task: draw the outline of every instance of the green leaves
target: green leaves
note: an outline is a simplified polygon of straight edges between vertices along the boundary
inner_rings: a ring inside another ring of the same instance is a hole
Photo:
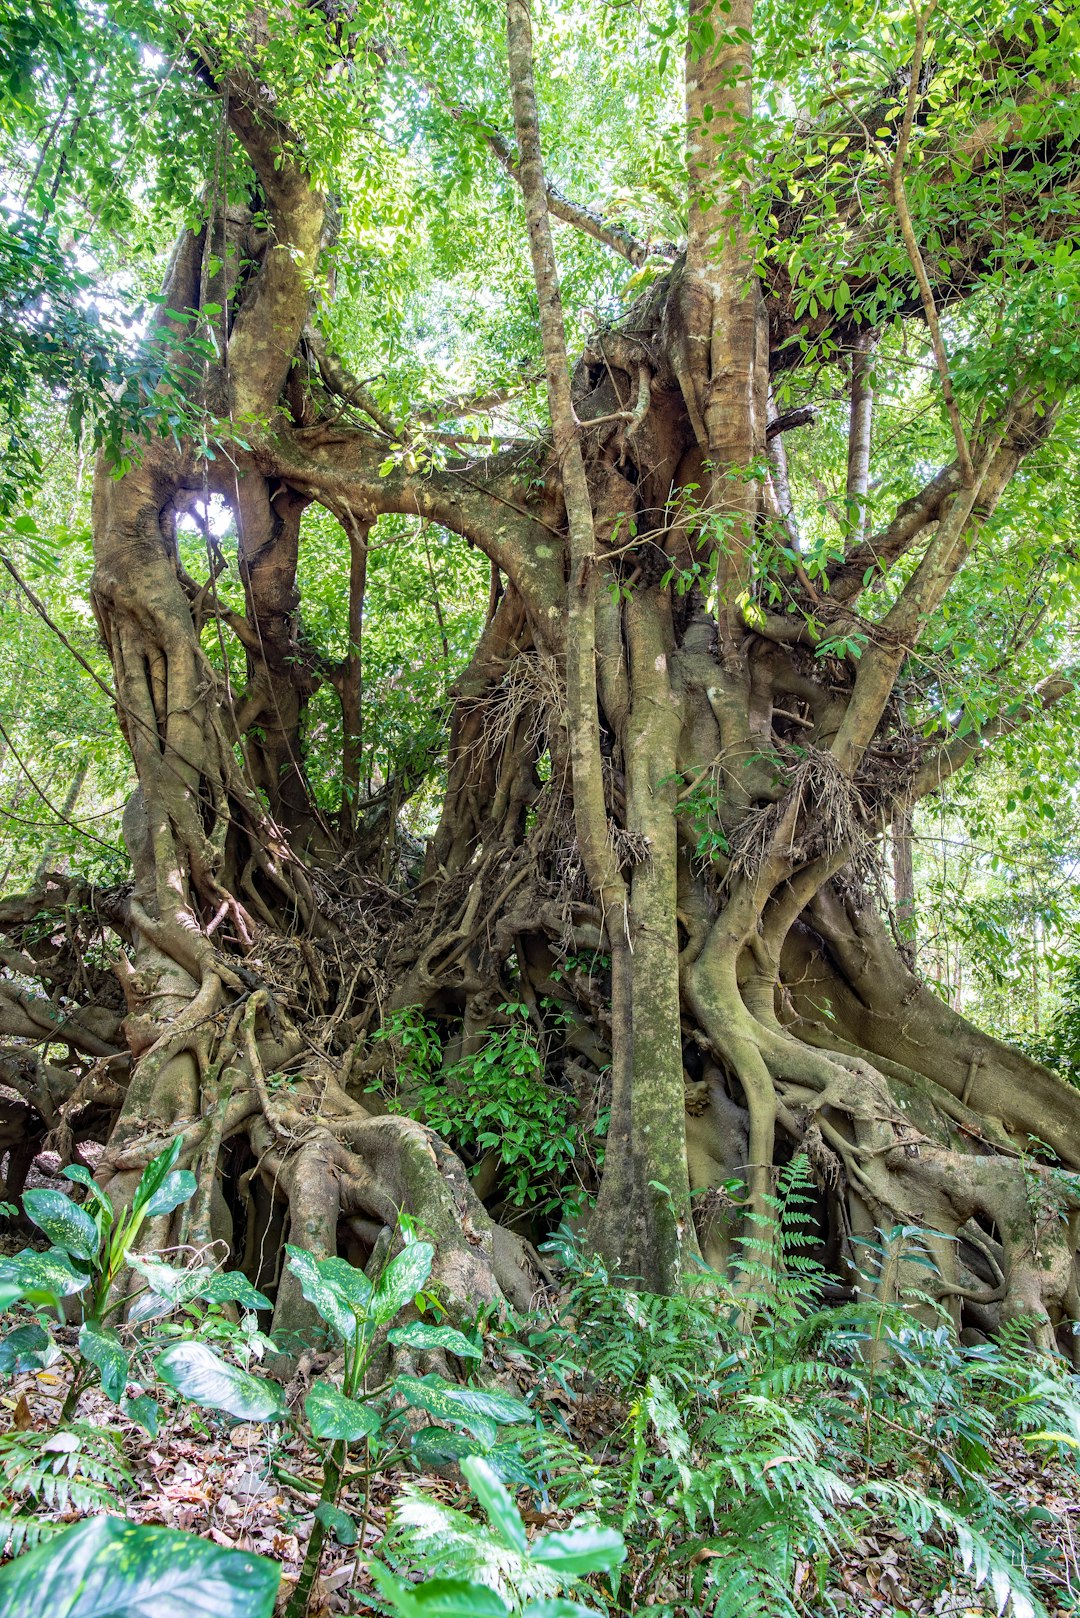
[[[31,1302],[51,1303],[55,1298],[67,1296],[80,1292],[89,1284],[89,1273],[75,1268],[64,1250],[53,1248],[42,1254],[28,1249],[0,1262],[0,1283],[9,1282]]]
[[[114,1218],[112,1207],[106,1195],[97,1184],[88,1170],[82,1164],[73,1164],[65,1167],[61,1172],[63,1177],[86,1188],[88,1200],[94,1204],[97,1210],[97,1217],[103,1231],[111,1226]]]
[[[305,1298],[312,1303],[335,1334],[345,1343],[354,1345],[359,1334],[389,1322],[412,1300],[428,1278],[435,1251],[429,1243],[415,1242],[407,1245],[385,1268],[374,1287],[363,1272],[337,1257],[318,1260],[304,1250],[291,1245],[286,1247],[289,1267],[299,1280]]]
[[[145,1204],[144,1211],[147,1217],[156,1217],[169,1213],[186,1201],[193,1195],[197,1187],[197,1180],[192,1172],[184,1170],[170,1173]]]
[[[437,1578],[414,1586],[396,1577],[378,1562],[370,1562],[369,1571],[383,1599],[403,1618],[507,1618],[510,1609],[502,1597],[489,1586],[458,1578]]]
[[[315,1308],[334,1333],[345,1343],[354,1343],[370,1302],[371,1287],[363,1273],[337,1259],[316,1260],[309,1252],[287,1244],[288,1266],[299,1282],[304,1296]]]
[[[525,1565],[543,1569],[571,1586],[582,1574],[611,1571],[625,1559],[626,1549],[621,1533],[609,1528],[583,1528],[545,1535],[529,1547],[524,1524],[511,1495],[486,1461],[475,1456],[462,1459],[461,1470],[487,1516],[489,1528],[473,1540],[474,1553],[485,1566],[493,1563],[503,1568]],[[368,1568],[382,1598],[404,1618],[505,1618],[510,1609],[499,1592],[484,1584],[458,1578],[434,1578],[417,1585],[408,1584],[374,1561]],[[592,1610],[567,1599],[552,1597],[524,1605],[522,1618],[572,1618]]]
[[[247,1311],[268,1310],[272,1308],[271,1300],[255,1288],[240,1271],[219,1271],[208,1274],[195,1296],[216,1303],[234,1302]]]
[[[386,1324],[395,1317],[406,1304],[410,1303],[428,1280],[434,1256],[434,1247],[428,1242],[411,1242],[384,1268],[375,1286],[371,1304],[372,1316],[379,1325]]]
[[[388,1334],[388,1339],[391,1343],[424,1351],[439,1349],[450,1352],[459,1358],[482,1359],[482,1351],[460,1332],[448,1326],[417,1321],[391,1330]]]
[[[179,1136],[171,1146],[148,1164],[141,1175],[132,1201],[132,1216],[152,1217],[170,1211],[193,1194],[196,1184],[194,1176],[185,1171],[176,1174],[172,1172],[182,1147],[182,1140]]]
[[[88,1263],[96,1257],[100,1240],[97,1226],[90,1214],[63,1193],[51,1189],[35,1188],[25,1192],[23,1198],[24,1209],[28,1216],[46,1235],[55,1246],[76,1258]]]
[[[0,1609],[6,1618],[76,1618],[166,1618],[183,1613],[186,1618],[271,1618],[281,1569],[267,1558],[222,1548],[200,1538],[165,1528],[139,1526],[103,1515],[80,1524],[0,1569]]]
[[[351,1517],[346,1511],[326,1500],[322,1500],[316,1508],[315,1516],[334,1536],[338,1543],[344,1546],[355,1545],[358,1537],[356,1526]]]
[[[123,1397],[120,1402],[121,1413],[141,1426],[152,1438],[157,1436],[159,1408],[156,1401],[144,1392],[137,1395]]]
[[[55,1358],[58,1352],[55,1348],[50,1334],[37,1320],[18,1327],[8,1333],[0,1343],[0,1374],[11,1375],[27,1370],[43,1368]]]
[[[246,1422],[282,1421],[286,1414],[282,1391],[272,1382],[254,1377],[247,1372],[221,1359],[202,1342],[184,1341],[169,1346],[158,1356],[155,1366],[158,1376],[178,1394],[201,1407],[222,1411]]]
[[[394,1385],[411,1403],[435,1415],[458,1421],[474,1416],[499,1424],[533,1422],[532,1412],[523,1401],[505,1393],[455,1385],[438,1378],[420,1379],[402,1375]]]
[[[383,1423],[378,1410],[371,1405],[348,1397],[329,1383],[316,1381],[305,1400],[305,1412],[313,1435],[320,1439],[344,1440],[351,1442],[376,1435]]]
[[[157,1317],[184,1303],[198,1298],[218,1303],[235,1302],[247,1310],[271,1309],[270,1300],[257,1290],[241,1273],[216,1271],[204,1266],[182,1271],[154,1257],[132,1254],[129,1259],[130,1266],[141,1274],[150,1290],[135,1299],[129,1312],[129,1320],[139,1322]]]
[[[626,1549],[622,1534],[612,1528],[580,1528],[547,1534],[538,1539],[531,1548],[531,1559],[566,1577],[611,1570],[625,1561]]]
[[[16,1282],[9,1280],[2,1280],[0,1284],[0,1312],[7,1310],[22,1297],[22,1289]]]
[[[410,1404],[473,1434],[485,1451],[492,1451],[496,1442],[498,1426],[533,1421],[532,1413],[524,1403],[510,1395],[452,1384],[432,1376],[422,1380],[411,1376],[400,1376],[395,1383],[395,1390],[404,1396]]]
[[[507,1026],[491,1029],[481,1049],[443,1072],[439,1035],[416,1006],[391,1012],[377,1037],[402,1046],[399,1066],[409,1077],[416,1115],[448,1140],[483,1151],[497,1146],[505,1186],[512,1201],[519,1206],[544,1205],[545,1194],[565,1177],[575,1153],[576,1144],[567,1103],[543,1078],[544,1063],[527,1008],[517,1002],[504,1002],[498,1009]]]
[[[496,1535],[508,1549],[524,1555],[527,1545],[525,1529],[519,1513],[506,1488],[485,1461],[478,1457],[466,1457],[461,1462],[461,1471],[486,1513]]]
[[[81,1328],[79,1336],[79,1348],[84,1358],[98,1369],[102,1390],[113,1403],[119,1404],[125,1392],[130,1369],[129,1359],[116,1333],[92,1321],[87,1321]]]
[[[512,1498],[487,1461],[479,1457],[469,1457],[461,1460],[461,1470],[472,1491],[484,1509],[495,1534],[507,1548],[550,1570],[568,1581],[589,1573],[610,1571],[626,1559],[626,1549],[622,1534],[612,1528],[586,1527],[547,1534],[528,1546],[524,1525]]]
[[[182,1138],[178,1137],[168,1149],[147,1165],[140,1178],[132,1203],[132,1221],[160,1216],[170,1212],[194,1195],[197,1183],[194,1175],[188,1171],[173,1171],[182,1147]]]

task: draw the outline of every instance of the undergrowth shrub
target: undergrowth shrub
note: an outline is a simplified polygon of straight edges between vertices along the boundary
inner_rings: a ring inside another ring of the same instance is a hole
[[[1051,1460],[1080,1455],[1080,1398],[1065,1366],[1033,1354],[1022,1323],[1013,1322],[996,1342],[962,1347],[944,1322],[927,1324],[931,1293],[914,1295],[919,1308],[879,1302],[872,1276],[901,1255],[907,1270],[929,1259],[925,1232],[902,1226],[864,1244],[867,1280],[853,1302],[826,1304],[826,1275],[817,1260],[810,1166],[800,1157],[785,1168],[763,1214],[752,1217],[730,1282],[704,1269],[678,1297],[659,1297],[621,1285],[564,1230],[550,1245],[565,1268],[565,1307],[555,1322],[533,1327],[487,1315],[451,1327],[427,1285],[434,1251],[404,1222],[402,1251],[368,1276],[343,1261],[288,1248],[288,1264],[321,1317],[337,1358],[292,1409],[278,1383],[248,1368],[270,1344],[246,1306],[261,1299],[241,1277],[170,1265],[162,1256],[137,1254],[87,1186],[90,1212],[52,1192],[33,1214],[56,1245],[45,1255],[28,1250],[0,1267],[1,1303],[20,1320],[0,1343],[0,1378],[70,1359],[73,1390],[95,1377],[119,1409],[135,1415],[131,1376],[181,1395],[218,1421],[239,1420],[293,1432],[321,1470],[321,1492],[303,1571],[288,1601],[288,1618],[304,1618],[325,1540],[357,1544],[354,1498],[364,1498],[372,1468],[395,1455],[421,1475],[402,1482],[388,1530],[368,1568],[378,1596],[353,1591],[354,1606],[411,1618],[572,1618],[573,1613],[652,1613],[661,1618],[819,1618],[839,1612],[839,1568],[858,1542],[885,1527],[903,1538],[906,1582],[938,1604],[1032,1618],[1069,1609],[1066,1574],[1039,1537],[1039,1508],[1024,1510],[998,1472],[1002,1439],[1018,1438]],[[70,1394],[63,1419],[47,1434],[18,1428],[0,1438],[0,1530],[25,1590],[49,1567],[56,1516],[119,1511],[132,1479],[114,1434],[74,1421]],[[153,1164],[143,1192],[176,1205],[191,1191],[169,1152]],[[259,1605],[221,1607],[223,1618],[268,1614],[276,1584],[240,1558],[234,1576],[257,1581]],[[131,1568],[152,1589],[168,1559],[166,1541],[147,1538]],[[491,1383],[484,1361],[531,1367],[527,1399]],[[422,1474],[459,1467],[473,1498],[450,1505]],[[144,1285],[122,1325],[110,1283],[126,1264]],[[408,1352],[411,1371],[371,1384],[368,1369],[382,1349]],[[80,1298],[84,1321],[78,1333],[62,1324],[61,1296]],[[518,1505],[523,1491],[545,1531],[529,1537]],[[113,1539],[86,1537],[85,1556],[109,1559]],[[239,1305],[239,1322],[211,1312],[218,1293]],[[423,1372],[423,1354],[435,1354],[454,1377]]]
[[[375,1039],[389,1042],[396,1048],[400,1094],[387,1096],[390,1106],[411,1112],[473,1161],[473,1173],[486,1152],[498,1152],[500,1186],[509,1204],[543,1213],[555,1206],[558,1191],[571,1176],[576,1147],[572,1098],[553,1089],[544,1079],[545,1057],[525,1006],[510,1001],[498,1007],[506,1026],[490,1030],[480,1050],[443,1068],[438,1034],[416,1006],[391,1012]]]
[[[1063,1576],[1037,1538],[1037,1516],[1014,1503],[994,1461],[994,1440],[1019,1433],[1057,1460],[1080,1452],[1080,1398],[1065,1366],[1032,1355],[1022,1328],[1015,1325],[994,1343],[962,1348],[945,1326],[925,1326],[905,1308],[868,1297],[837,1306],[823,1304],[824,1272],[813,1256],[810,1168],[802,1156],[781,1172],[776,1194],[743,1243],[734,1284],[708,1273],[684,1297],[668,1298],[622,1288],[563,1231],[556,1245],[570,1275],[569,1303],[561,1323],[532,1333],[526,1346],[553,1391],[574,1396],[579,1409],[609,1400],[622,1418],[601,1456],[584,1457],[575,1476],[564,1452],[551,1488],[571,1504],[587,1496],[627,1536],[630,1600],[625,1583],[613,1600],[616,1611],[653,1611],[661,1618],[773,1618],[833,1612],[837,1561],[844,1551],[884,1522],[905,1537],[912,1581],[936,1595],[981,1591],[994,1610],[1009,1608],[1018,1618],[1041,1613]],[[922,1233],[906,1229],[886,1234],[881,1245],[905,1242],[917,1258]]]

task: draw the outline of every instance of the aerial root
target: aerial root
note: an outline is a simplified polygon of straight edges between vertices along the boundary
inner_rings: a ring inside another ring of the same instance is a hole
[[[473,1189],[461,1160],[427,1127],[403,1115],[374,1115],[345,1091],[326,1058],[310,1058],[305,1072],[283,1071],[298,1054],[291,1030],[279,1022],[266,990],[259,989],[234,1008],[210,1063],[204,1046],[195,1061],[194,1040],[172,1037],[143,1097],[150,1109],[137,1118],[129,1106],[103,1155],[98,1176],[115,1201],[129,1201],[141,1170],[179,1134],[182,1142],[179,1166],[197,1170],[198,1189],[192,1202],[147,1233],[145,1246],[196,1248],[244,1266],[254,1284],[274,1295],[273,1331],[292,1357],[318,1336],[318,1318],[281,1260],[285,1241],[297,1244],[319,1257],[342,1256],[365,1267],[407,1215],[418,1235],[436,1246],[431,1285],[451,1318],[462,1319],[481,1305],[527,1309],[544,1276],[526,1244],[491,1220]],[[186,1100],[191,1090],[169,1070],[182,1054],[198,1087],[198,1105],[165,1116],[165,1102]]]

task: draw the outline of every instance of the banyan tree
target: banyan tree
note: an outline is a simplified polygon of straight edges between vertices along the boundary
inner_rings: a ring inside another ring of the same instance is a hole
[[[1069,707],[1068,594],[1049,563],[1071,564],[1066,509],[1080,347],[1076,298],[1080,159],[1074,16],[1024,5],[861,8],[702,0],[677,8],[407,8],[281,4],[119,9],[109,25],[126,60],[149,62],[164,115],[181,127],[191,184],[145,343],[182,357],[142,399],[152,427],[94,473],[92,610],[113,671],[107,689],[139,782],[123,814],[131,880],[105,889],[55,871],[0,906],[5,942],[0,998],[9,1194],[45,1140],[69,1160],[89,1147],[99,1183],[121,1205],[147,1161],[178,1135],[200,1192],[148,1239],[215,1247],[275,1299],[276,1328],[303,1332],[306,1306],[280,1263],[285,1241],[362,1263],[404,1211],[436,1244],[435,1276],[451,1313],[491,1301],[525,1308],[550,1277],[540,1243],[565,1206],[613,1273],[663,1292],[728,1265],[787,1160],[806,1153],[827,1266],[850,1285],[861,1241],[903,1225],[924,1230],[936,1294],[960,1330],[1023,1317],[1046,1346],[1079,1320],[1080,1096],[1054,1073],[972,1026],[923,980],[885,879],[919,804],[1010,736]],[[527,313],[510,381],[436,399],[368,361],[384,298],[362,211],[379,192],[383,258],[416,246],[384,224],[391,183],[423,187],[462,259],[492,264],[471,196],[486,195],[506,229],[499,262]],[[398,546],[457,542],[490,571],[483,629],[437,717],[442,740],[384,779],[363,767],[367,562],[391,528]],[[535,1055],[535,1080],[570,1143],[539,1215],[511,1193],[507,1127],[481,1145],[432,1128],[436,1097],[513,1025]],[[303,550],[314,520],[334,528],[345,655],[322,652],[304,619]],[[316,793],[314,702],[338,709],[337,801]],[[562,130],[576,96],[597,116],[595,172]],[[942,655],[958,624],[982,658]],[[429,820],[402,827],[422,781]],[[905,1268],[885,1265],[880,1286],[903,1289]]]

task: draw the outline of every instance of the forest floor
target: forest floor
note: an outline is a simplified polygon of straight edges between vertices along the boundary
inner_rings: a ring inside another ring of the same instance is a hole
[[[220,1545],[270,1556],[282,1566],[280,1613],[299,1573],[318,1501],[317,1461],[310,1444],[278,1427],[236,1421],[185,1403],[155,1384],[161,1419],[154,1438],[121,1414],[96,1385],[83,1393],[73,1422],[111,1435],[128,1478],[115,1492],[115,1509],[133,1522],[193,1532]],[[928,1579],[927,1547],[913,1548],[905,1531],[882,1513],[867,1530],[832,1543],[825,1567],[819,1554],[796,1563],[792,1599],[807,1618],[836,1614],[897,1618],[982,1618],[999,1610],[988,1585],[978,1592],[956,1570],[955,1557],[941,1558],[936,1578]],[[1080,1460],[1054,1461],[1016,1436],[999,1433],[988,1442],[996,1492],[1027,1520],[1036,1550],[1025,1571],[1052,1618],[1080,1618]],[[476,1516],[476,1502],[458,1473],[421,1471],[405,1452],[406,1435],[372,1473],[366,1503],[359,1488],[345,1486],[339,1501],[357,1525],[357,1543],[345,1548],[328,1536],[308,1618],[333,1618],[380,1609],[365,1563],[384,1537],[405,1490]],[[486,1369],[501,1387],[527,1400],[550,1433],[560,1432],[598,1469],[627,1467],[632,1410],[604,1384],[545,1374],[543,1358],[514,1352],[514,1337],[488,1344]],[[52,1369],[5,1376],[0,1391],[0,1434],[57,1430],[71,1377],[61,1360]],[[529,1533],[567,1528],[575,1513],[523,1489],[516,1498]],[[299,1407],[315,1377],[338,1378],[341,1356],[305,1355],[286,1391],[289,1406]],[[929,1443],[892,1476],[931,1495],[942,1491],[934,1450]],[[44,1244],[39,1232],[22,1224],[0,1228],[0,1255]],[[55,1177],[55,1161],[44,1153],[31,1171],[30,1184],[68,1188]],[[34,1516],[68,1526],[90,1512],[69,1505],[61,1511],[37,1505]],[[69,1326],[56,1334],[74,1352],[77,1329]],[[0,1505],[27,1508],[7,1495],[0,1467]],[[619,1611],[653,1611],[631,1600]]]
[[[317,1485],[308,1496],[274,1476],[281,1469],[302,1481],[312,1461],[299,1441],[273,1444],[264,1427],[218,1419],[179,1403],[164,1405],[162,1425],[155,1439],[121,1417],[96,1388],[82,1396],[77,1419],[115,1432],[133,1481],[119,1505],[130,1521],[192,1531],[221,1545],[265,1554],[282,1563],[282,1605],[297,1575],[313,1521]],[[955,1586],[927,1594],[903,1533],[885,1521],[832,1552],[827,1578],[830,1601],[838,1612],[920,1618],[961,1618],[995,1611],[992,1597]],[[1050,1613],[1075,1613],[1080,1596],[1080,1472],[1066,1464],[1049,1464],[1014,1438],[995,1443],[992,1460],[1013,1504],[1026,1512],[1063,1588],[1060,1605],[1048,1600]],[[327,1543],[310,1618],[332,1618],[364,1610],[373,1588],[363,1563],[385,1533],[389,1518],[405,1484],[458,1509],[476,1509],[463,1483],[416,1471],[403,1461],[396,1469],[392,1461],[373,1474],[366,1519],[361,1498],[346,1491],[340,1503],[354,1514],[363,1537],[349,1549]],[[68,1379],[44,1370],[13,1378],[0,1397],[1,1425],[43,1430],[56,1425]],[[563,1400],[561,1412],[573,1437],[601,1463],[606,1451],[620,1449],[624,1411],[610,1402],[601,1410],[585,1399],[576,1407]],[[567,1527],[572,1513],[545,1509],[519,1495],[526,1523],[539,1529]],[[801,1563],[800,1604],[809,1615],[827,1610],[815,1597],[819,1571]],[[290,1397],[303,1397],[303,1373],[291,1384]],[[79,1513],[69,1511],[62,1520],[76,1521]],[[536,1392],[520,1380],[521,1393]]]

